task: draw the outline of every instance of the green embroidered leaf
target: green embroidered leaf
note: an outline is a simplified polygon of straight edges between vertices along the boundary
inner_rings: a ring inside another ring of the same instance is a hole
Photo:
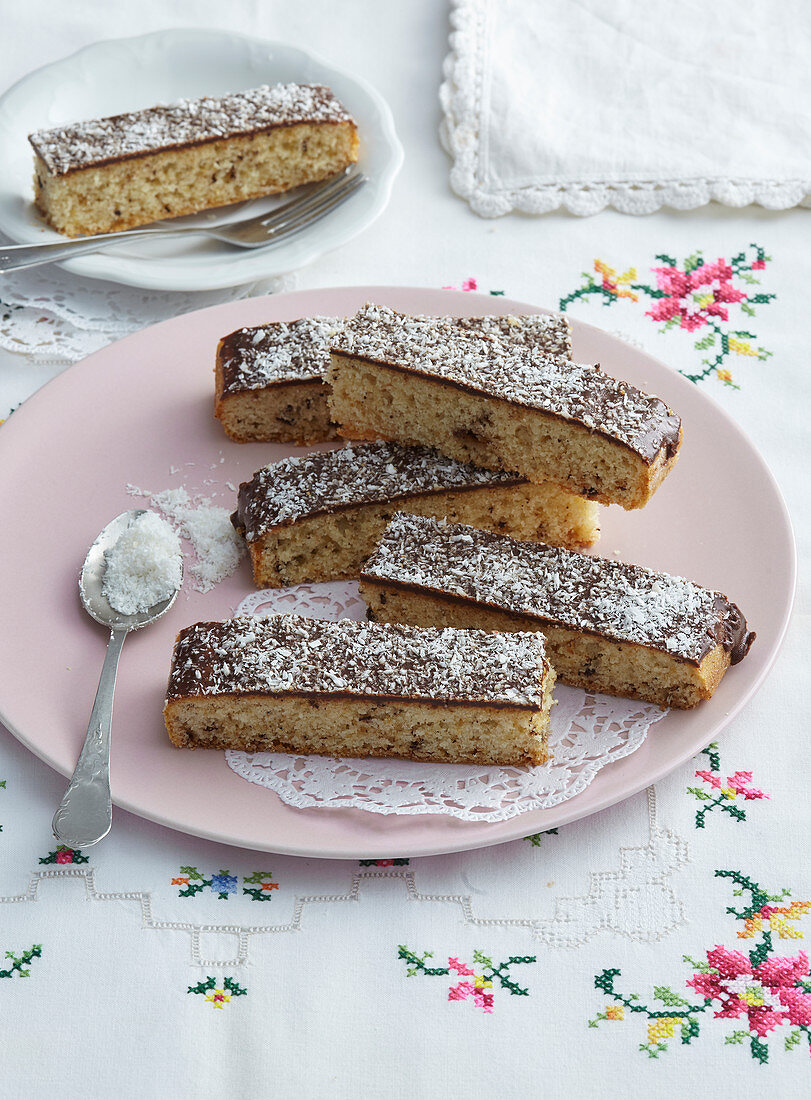
[[[691,793],[695,795],[695,797],[703,801],[707,801],[711,800],[711,796],[701,789],[702,788],[689,787],[687,789],[688,793]]]
[[[689,273],[704,265],[704,262],[699,253],[697,253],[690,256],[685,260],[684,269],[686,273]]]
[[[663,986],[655,986],[653,991],[654,999],[659,1001],[669,1007],[685,1006],[689,1006],[690,1002],[680,997],[672,991],[669,987]]]
[[[610,995],[614,995],[614,979],[622,974],[620,969],[606,969],[594,978],[595,988],[600,989]]]
[[[755,316],[756,312],[754,308],[743,300],[740,304],[743,312],[750,316]]]
[[[762,1064],[768,1063],[769,1057],[767,1045],[756,1036],[751,1036],[750,1047],[752,1056]]]
[[[724,802],[721,807],[723,811],[740,821],[746,821],[746,814],[744,810],[740,808]]]
[[[688,955],[682,955],[682,961],[687,963],[696,970],[702,973],[709,973],[713,970],[706,961],[700,960],[697,961]]]
[[[216,983],[214,977],[208,977],[205,981],[201,981],[198,985],[188,987],[187,993],[202,994],[216,987]]]
[[[690,1043],[692,1039],[698,1037],[700,1032],[700,1025],[697,1019],[691,1017],[684,1020],[681,1026],[681,1037],[682,1043],[686,1045]]]
[[[474,948],[473,957],[475,962],[487,967],[493,967],[492,959],[488,957],[478,950]]]
[[[659,260],[664,264],[671,267],[676,267],[677,263],[676,259],[666,254],[658,254],[654,257]]]
[[[750,1032],[743,1030],[735,1030],[724,1039],[726,1045],[739,1045],[750,1038]]]
[[[801,1034],[800,1029],[796,1028],[786,1036],[785,1043],[786,1052],[792,1049],[800,1043],[801,1039]]]
[[[716,337],[714,332],[710,332],[707,336],[695,343],[694,346],[697,350],[706,350],[714,345]]]

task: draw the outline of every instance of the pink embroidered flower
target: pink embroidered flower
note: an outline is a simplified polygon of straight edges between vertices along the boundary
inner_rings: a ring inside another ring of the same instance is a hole
[[[665,296],[658,299],[646,314],[656,321],[665,322],[678,319],[680,327],[690,332],[708,323],[709,317],[717,317],[725,321],[730,317],[725,305],[743,301],[748,295],[732,285],[733,269],[724,259],[719,259],[714,263],[707,263],[696,267],[689,272],[670,266],[654,269],[659,290],[664,292]]]
[[[385,867],[389,867],[394,865],[394,861],[392,857],[388,859],[378,859],[374,862],[376,866]]]
[[[72,864],[73,862],[74,853],[72,849],[66,848],[61,848],[57,851],[56,862],[58,864]]]
[[[708,962],[715,972],[711,973],[696,973],[686,984],[707,999],[719,1002],[720,1008],[714,1015],[718,1018],[739,1018],[746,1014],[750,1030],[762,1038],[786,1020],[795,1025],[807,1017],[811,1020],[811,995],[797,987],[798,982],[809,974],[808,956],[802,951],[795,957],[771,957],[753,968],[747,955],[718,945],[706,954]]]
[[[478,286],[476,278],[470,277],[462,281],[461,289],[462,291],[469,292],[476,291]],[[446,285],[442,287],[442,289],[453,290],[458,290],[458,287],[451,285]]]
[[[472,984],[468,982],[461,982],[456,986],[449,988],[448,1001],[464,1000],[473,994],[474,988]]]
[[[710,785],[714,789],[720,790],[727,798],[734,799],[739,795],[743,795],[745,800],[771,798],[761,790],[746,786],[752,781],[753,773],[749,771],[736,771],[732,776],[727,776],[725,783],[721,776],[706,770],[698,770],[695,774]]]
[[[766,265],[765,260],[759,259],[751,263],[751,270],[761,270],[765,269]]]
[[[453,958],[449,957],[448,962],[449,969],[456,972],[460,976],[470,976],[474,975],[474,970],[459,962],[458,958]]]

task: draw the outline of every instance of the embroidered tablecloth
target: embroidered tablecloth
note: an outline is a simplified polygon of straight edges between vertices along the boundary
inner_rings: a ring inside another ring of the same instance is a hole
[[[1,1093],[8,1097],[409,1096],[510,1094],[517,1097],[807,1095],[811,1030],[809,823],[807,745],[809,636],[807,583],[802,589],[785,647],[761,692],[715,743],[648,791],[589,819],[495,848],[449,856],[332,862],[245,851],[182,835],[118,810],[110,838],[85,852],[58,847],[49,823],[65,782],[0,730],[0,1006],[4,1034]],[[301,44],[370,79],[390,101],[408,155],[389,210],[368,232],[298,275],[299,287],[355,284],[449,285],[538,303],[626,336],[695,381],[741,424],[766,457],[786,495],[804,557],[809,534],[804,464],[808,443],[807,293],[811,263],[803,238],[808,212],[707,208],[693,215],[663,211],[642,220],[607,211],[593,218],[479,219],[447,189],[447,157],[439,145],[437,94],[448,36],[447,13],[429,1],[387,6],[360,0],[349,17],[324,0],[300,6],[242,2],[229,7],[229,28]],[[7,81],[96,38],[186,24],[216,25],[225,18],[215,3],[186,6],[145,0],[124,27],[99,3],[81,3],[33,27],[36,5],[8,13],[0,53]],[[60,368],[1,352],[0,417]],[[13,310],[2,309],[4,331],[13,332]]]

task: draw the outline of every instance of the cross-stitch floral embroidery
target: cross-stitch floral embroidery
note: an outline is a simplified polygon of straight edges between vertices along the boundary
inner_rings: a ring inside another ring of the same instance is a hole
[[[5,951],[5,958],[12,961],[6,968],[0,968],[0,979],[17,977],[24,978],[30,976],[29,965],[33,959],[42,957],[42,945],[36,944],[24,951],[20,956],[15,955],[13,951]]]
[[[698,1004],[661,985],[653,988],[653,999],[662,1005],[661,1011],[641,1003],[638,995],[617,993],[614,985],[621,972],[610,968],[595,977],[595,986],[613,999],[588,1025],[596,1028],[601,1021],[620,1021],[633,1014],[643,1014],[648,1020],[647,1037],[639,1048],[653,1058],[668,1049],[667,1041],[678,1033],[682,1044],[688,1044],[700,1034],[700,1016],[711,1008],[714,1019],[738,1019],[747,1025],[726,1035],[725,1043],[734,1045],[748,1042],[752,1056],[762,1064],[769,1060],[768,1034],[783,1026],[790,1028],[784,1036],[784,1048],[790,1050],[803,1041],[811,1049],[811,982],[808,955],[802,950],[794,956],[773,956],[774,937],[785,939],[803,938],[794,923],[811,910],[811,902],[805,901],[782,905],[789,892],[771,895],[738,871],[717,870],[715,876],[732,880],[736,897],[749,893],[751,903],[740,911],[731,906],[726,911],[744,924],[737,938],[757,940],[747,953],[718,944],[706,951],[706,961],[683,957],[696,971],[684,984],[702,999]]]
[[[49,852],[47,856],[39,859],[39,864],[54,864],[65,865],[89,863],[89,857],[83,855],[80,849],[72,849],[64,845],[58,845],[56,850]]]
[[[363,859],[359,860],[359,867],[368,867],[375,866],[380,867],[403,866],[408,866],[411,861],[407,858],[401,858],[367,859]]]
[[[695,774],[710,788],[688,787],[687,791],[692,794],[702,804],[696,813],[695,823],[697,828],[704,829],[706,815],[713,812],[716,808],[738,821],[746,821],[746,811],[736,803],[741,799],[745,801],[767,799],[771,796],[752,786],[752,772],[744,771],[737,771],[725,777],[721,773],[719,752],[717,743],[713,742],[699,755],[706,755],[710,764],[710,769],[697,770]]]
[[[208,877],[202,874],[193,866],[181,866],[179,875],[171,879],[171,884],[180,887],[178,897],[193,897],[207,889],[216,895],[219,900],[228,900],[230,896],[239,893],[239,877],[231,874],[227,869],[222,869]],[[272,881],[272,873],[256,871],[242,878],[242,894],[250,896],[254,901],[270,901],[272,892],[279,889],[279,884]]]
[[[452,972],[459,977],[467,979],[450,986],[448,993],[448,1001],[459,1001],[471,999],[475,1007],[481,1008],[485,1013],[492,1013],[494,1004],[494,978],[499,982],[499,988],[505,989],[512,995],[529,996],[529,990],[518,985],[510,976],[510,967],[518,964],[535,963],[536,957],[511,957],[497,965],[487,956],[475,949],[473,953],[473,966],[469,966],[455,957],[449,957],[447,967],[429,967],[425,961],[433,957],[433,952],[425,952],[420,957],[403,944],[398,947],[398,957],[408,962],[407,977],[415,976],[419,973],[429,976],[449,976]]]
[[[530,842],[533,847],[541,847],[542,843],[542,837],[549,835],[558,835],[558,829],[553,828],[543,832],[539,832],[525,837],[522,839]]]
[[[231,1001],[232,997],[247,995],[247,990],[241,987],[235,980],[228,976],[223,979],[221,987],[218,987],[217,980],[210,976],[195,986],[190,986],[187,991],[190,994],[199,994],[205,996],[205,1000],[211,1004],[213,1008],[222,1010]]]
[[[650,302],[645,315],[662,326],[662,331],[677,327],[689,333],[701,332],[693,348],[708,355],[701,358],[701,368],[694,373],[682,371],[691,381],[700,381],[714,374],[727,385],[737,388],[727,362],[735,355],[765,360],[772,354],[757,343],[755,334],[737,325],[731,314],[734,309],[748,318],[756,316],[756,306],[770,303],[776,295],[752,291],[761,282],[755,273],[764,270],[771,259],[759,245],[752,244],[729,260],[706,261],[700,251],[688,256],[680,268],[676,258],[663,254],[655,256],[663,265],[649,268],[657,284],[640,281],[636,267],[631,267],[621,274],[601,259],[595,259],[593,266],[597,277],[584,271],[582,285],[560,300],[559,307],[563,312],[576,301],[598,296],[604,306],[611,306],[620,299]]]

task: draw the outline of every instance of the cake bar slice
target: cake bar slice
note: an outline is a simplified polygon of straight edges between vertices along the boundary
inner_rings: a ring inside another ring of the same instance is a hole
[[[241,485],[233,523],[246,539],[257,587],[275,587],[358,576],[362,562],[369,556],[397,507],[432,516],[449,518],[528,539],[579,546],[592,543],[598,535],[598,506],[563,490],[553,483],[533,484],[517,476],[460,463],[433,450],[381,441],[314,453],[272,464],[257,472],[251,481]]]
[[[374,619],[430,626],[470,627],[503,631],[544,631],[549,659],[561,681],[605,693],[643,699],[662,706],[691,707],[712,695],[729,665],[743,659],[753,639],[740,610],[723,595],[683,579],[636,566],[533,543],[524,543],[462,525],[439,523],[435,519],[397,513],[362,573],[360,589]]]
[[[164,713],[169,738],[178,748],[206,748],[305,753],[356,757],[385,756],[437,762],[519,765],[543,763],[548,757],[547,732],[554,676],[545,658],[542,634],[501,635],[478,631],[432,630],[349,621],[322,622],[289,615],[199,623],[180,632],[175,645]]]
[[[281,191],[329,177],[358,159],[357,123],[327,87],[305,84],[279,84],[213,97],[204,97],[36,132],[28,136],[35,153],[35,203],[55,229],[69,236],[115,231]]]
[[[262,326],[239,329],[222,339],[217,349],[215,415],[235,442],[288,442],[301,445],[336,439],[340,434],[331,420],[327,402],[329,390],[326,380],[330,365],[330,344],[345,322],[340,318],[314,317],[286,322],[269,322]],[[472,330],[497,333],[514,345],[542,348],[547,355],[568,358],[571,351],[570,327],[566,318],[530,315],[517,317],[444,318],[460,331]],[[362,437],[379,438],[379,433],[364,431]]]
[[[215,417],[220,420],[227,435],[236,442],[284,442],[301,445],[333,440],[339,438],[327,405],[328,387],[324,379],[330,360],[330,341],[344,321],[340,318],[313,317],[287,322],[271,322],[259,327],[242,328],[230,333],[219,342],[216,359]]]
[[[618,503],[629,509],[644,506],[673,465],[681,442],[681,420],[661,401],[592,367],[576,365],[531,346],[518,346],[497,331],[463,330],[441,318],[410,317],[383,306],[366,305],[333,340],[330,372],[332,416],[351,433],[365,429],[402,442],[428,444],[459,460],[519,473],[533,481],[555,480],[573,493],[606,503]]]

